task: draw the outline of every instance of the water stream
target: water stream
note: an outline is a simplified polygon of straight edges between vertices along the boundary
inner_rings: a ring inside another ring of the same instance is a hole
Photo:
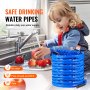
[[[37,40],[38,46],[40,47],[39,35],[37,33],[35,36]]]

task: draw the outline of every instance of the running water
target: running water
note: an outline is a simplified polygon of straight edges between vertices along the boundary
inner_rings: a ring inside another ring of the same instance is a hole
[[[35,36],[37,40],[38,46],[40,47],[39,35],[37,33]]]
[[[35,36],[37,40],[38,45],[40,48],[41,44],[40,46],[39,35],[37,33]],[[44,56],[40,57],[43,59],[44,59]]]

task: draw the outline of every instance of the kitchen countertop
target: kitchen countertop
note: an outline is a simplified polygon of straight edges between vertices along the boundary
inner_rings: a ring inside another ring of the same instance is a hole
[[[51,78],[52,80],[51,76],[52,78],[51,71],[52,70],[40,71],[34,71],[26,70],[24,71],[16,71],[12,72],[14,71],[9,71],[9,73],[17,73],[21,74],[19,73],[26,74],[37,74],[37,78],[31,78],[27,79],[29,78],[24,78],[24,79],[26,83],[26,90],[38,90],[36,89],[41,90],[90,90],[90,73],[87,73],[85,76],[85,77],[87,80],[87,84],[85,86],[78,88],[64,88],[52,86],[51,81],[52,81]],[[1,84],[4,80],[3,75],[5,73],[3,69],[1,67],[0,70],[0,75],[1,79],[0,77],[0,82]]]
[[[47,87],[51,85],[51,70],[39,71],[41,70],[37,71],[36,70],[34,71],[30,70],[32,71],[28,70],[22,71],[4,71],[1,67],[0,69],[0,78],[1,76],[0,80],[0,84],[2,84],[2,81],[3,83],[6,79],[7,78],[3,78],[3,75],[4,73],[8,73],[12,74],[10,73],[14,74],[18,74],[16,73],[21,74],[35,74],[38,76],[35,78],[31,78],[27,79],[29,78],[24,78],[24,79],[26,83],[26,90],[38,90],[36,89],[41,90],[46,90]]]

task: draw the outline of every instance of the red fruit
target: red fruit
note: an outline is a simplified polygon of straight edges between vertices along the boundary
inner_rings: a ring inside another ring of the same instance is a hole
[[[13,79],[9,82],[12,83],[16,83],[16,85],[12,86],[14,85],[10,86],[10,90],[25,90],[26,88],[26,84],[24,80],[25,79]]]
[[[44,60],[46,64],[47,65],[51,65],[51,60],[48,58],[44,59]]]
[[[15,63],[20,64],[24,63],[24,59],[23,56],[17,56],[15,60]]]
[[[41,67],[46,67],[46,64],[44,60],[37,60],[37,65]]]
[[[31,57],[35,59],[37,59],[35,57],[35,53],[39,50],[36,49],[31,52]]]
[[[31,67],[37,66],[36,65],[36,60],[34,59],[30,59],[28,62],[28,66]]]

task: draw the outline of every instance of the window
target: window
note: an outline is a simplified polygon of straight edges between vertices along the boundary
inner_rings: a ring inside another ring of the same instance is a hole
[[[8,2],[5,1],[7,0],[1,0],[0,3],[0,37],[5,37],[3,36],[7,37],[11,35],[11,36],[16,35],[20,32],[23,32],[27,34],[31,31],[29,30],[33,30],[31,29],[35,28],[39,27],[37,28],[41,27],[39,25],[40,21],[36,22],[6,22],[5,20],[5,16],[22,16],[20,17],[27,16],[32,16],[27,14],[28,15],[13,14],[15,15],[6,15],[5,13],[5,9],[18,9],[16,10],[21,9],[39,9],[40,7],[40,0],[17,0],[19,1],[13,0],[8,0]],[[30,24],[34,26],[30,27],[32,26],[16,26],[19,25],[17,24],[22,25],[27,25],[25,24],[30,25]],[[17,25],[15,26],[13,26],[10,24]],[[9,25],[11,26],[8,26]]]

